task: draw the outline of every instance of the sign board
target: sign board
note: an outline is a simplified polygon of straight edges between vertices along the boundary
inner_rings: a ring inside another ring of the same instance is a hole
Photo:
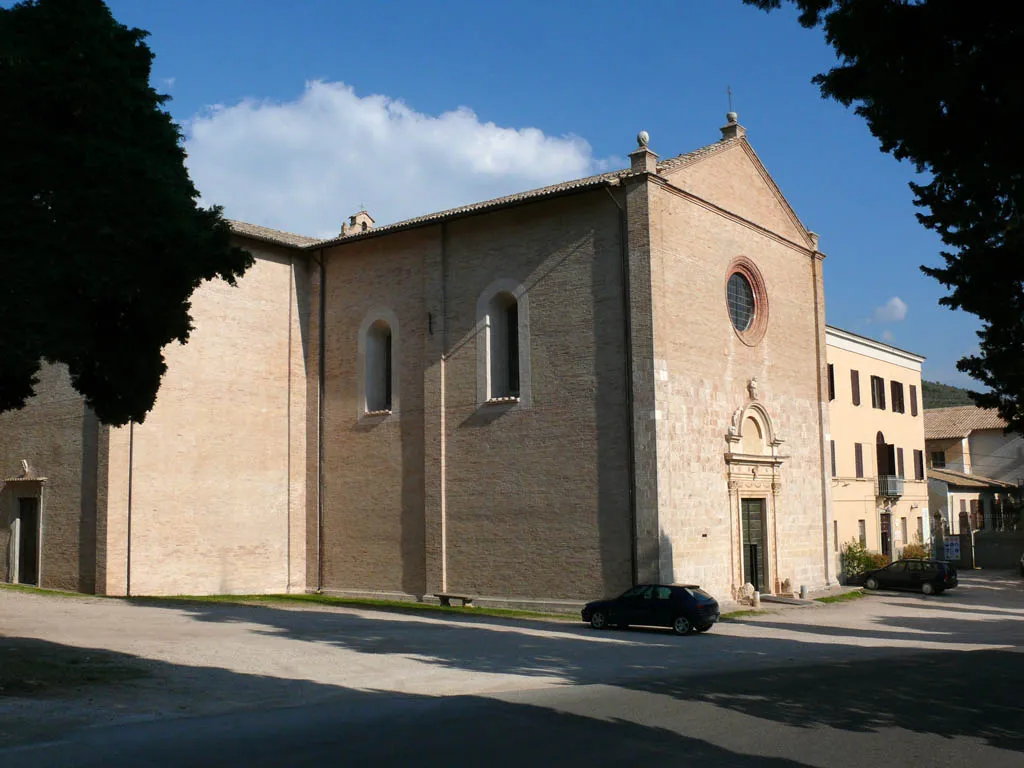
[[[961,556],[961,551],[959,538],[952,538],[944,540],[944,560],[959,560]]]

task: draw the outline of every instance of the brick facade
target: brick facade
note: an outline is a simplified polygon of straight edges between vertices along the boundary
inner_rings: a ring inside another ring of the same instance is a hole
[[[829,489],[825,474],[824,310],[817,238],[803,229],[744,139],[734,138],[660,165],[645,146],[633,154],[635,168],[389,228],[352,227],[333,241],[290,240],[249,224],[235,227],[240,242],[258,257],[237,288],[206,284],[194,296],[195,331],[188,346],[167,349],[169,369],[155,407],[142,426],[110,430],[97,426],[65,383],[46,384],[29,409],[0,417],[0,430],[19,434],[0,454],[9,477],[23,453],[45,481],[44,583],[112,594],[134,594],[323,591],[416,596],[446,591],[502,600],[577,600],[619,592],[637,580],[696,581],[722,597],[733,597],[744,581],[739,501],[755,495],[767,500],[768,590],[829,581]],[[519,398],[488,402],[488,357],[497,327],[487,308],[499,289],[517,302]],[[760,339],[741,339],[731,325],[724,295],[729,266],[741,257],[762,273],[769,318]],[[391,410],[366,414],[368,328],[384,322],[390,335]],[[45,417],[46,397],[61,399],[59,422]],[[128,563],[128,474],[131,478],[131,559]]]

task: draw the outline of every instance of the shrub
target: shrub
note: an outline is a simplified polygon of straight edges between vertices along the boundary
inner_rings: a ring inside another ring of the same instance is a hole
[[[865,570],[869,571],[884,567],[891,562],[891,558],[883,553],[870,552],[867,557]]]
[[[865,572],[883,567],[889,563],[890,559],[885,554],[870,552],[858,539],[854,539],[842,546],[841,555],[842,568],[846,583],[851,584],[859,583],[863,578]]]
[[[931,559],[931,551],[919,542],[915,542],[907,545],[902,551],[902,558],[909,559]]]

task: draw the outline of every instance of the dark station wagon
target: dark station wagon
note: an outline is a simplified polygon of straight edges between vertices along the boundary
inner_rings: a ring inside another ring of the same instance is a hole
[[[707,632],[720,618],[719,606],[715,598],[695,585],[675,585],[645,584],[633,587],[616,598],[590,602],[581,611],[582,621],[590,623],[594,629],[604,629],[610,626],[627,627],[631,625],[642,625],[670,627],[677,635],[684,635],[694,632]]]
[[[913,559],[896,561],[883,568],[865,573],[864,584],[865,588],[872,590],[881,588],[918,590],[926,594],[935,594],[958,586],[957,570],[947,561]]]

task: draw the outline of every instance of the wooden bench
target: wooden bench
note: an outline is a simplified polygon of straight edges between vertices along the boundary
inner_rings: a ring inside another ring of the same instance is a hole
[[[451,601],[456,600],[461,601],[461,606],[470,606],[472,603],[474,598],[470,596],[450,594],[435,594],[433,595],[439,599],[441,605],[447,607],[451,607]]]

